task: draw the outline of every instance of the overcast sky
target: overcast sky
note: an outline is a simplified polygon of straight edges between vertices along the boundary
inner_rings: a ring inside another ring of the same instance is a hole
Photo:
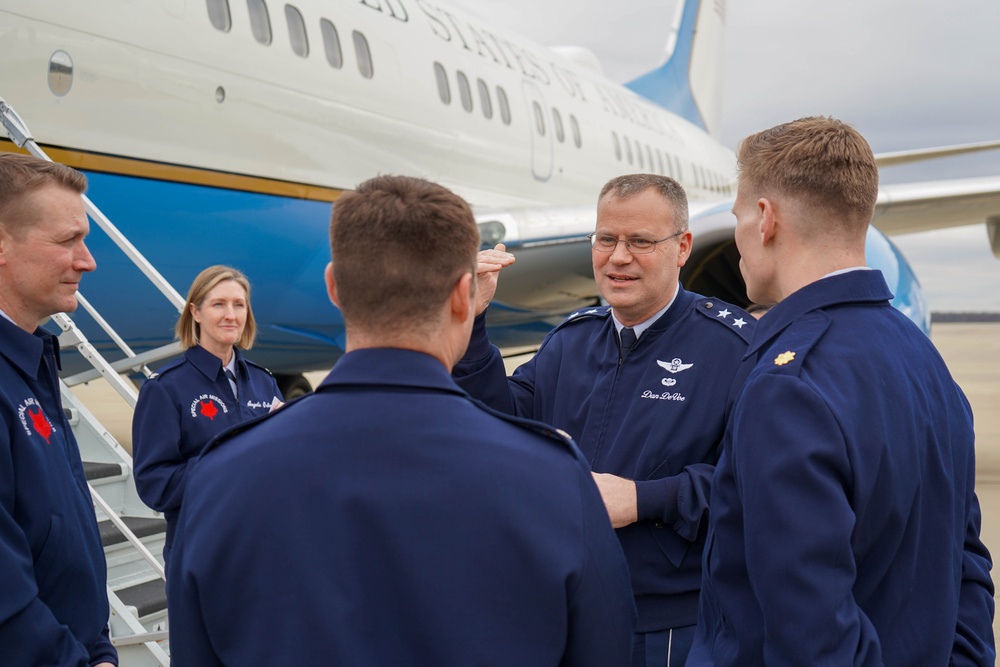
[[[805,115],[832,115],[855,125],[877,152],[881,152],[1000,139],[1000,0],[838,0],[818,3],[805,0],[747,0],[726,3],[726,49],[723,142],[732,149],[746,134]],[[540,43],[551,45],[575,44],[589,47],[598,55],[609,77],[624,82],[659,64],[677,0],[452,0],[455,4]],[[934,311],[1000,310],[1000,261],[989,252],[984,226],[893,237],[914,265]],[[938,160],[924,165],[883,170],[883,183],[1000,174],[999,150],[972,156]]]

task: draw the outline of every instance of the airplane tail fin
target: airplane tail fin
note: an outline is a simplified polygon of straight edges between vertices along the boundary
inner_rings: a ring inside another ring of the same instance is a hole
[[[725,22],[726,0],[682,0],[667,46],[668,59],[657,68],[626,84],[628,88],[667,109],[674,112],[717,137],[721,135],[722,90],[723,78],[723,30]]]

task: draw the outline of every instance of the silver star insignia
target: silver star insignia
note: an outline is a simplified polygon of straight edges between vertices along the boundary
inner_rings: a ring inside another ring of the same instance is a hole
[[[729,309],[724,309],[720,311],[719,311],[717,315],[717,317],[724,317],[722,318],[728,317],[731,313],[727,310]]]
[[[734,320],[733,325],[739,328],[741,328],[748,323],[741,318],[737,318],[739,319]]]

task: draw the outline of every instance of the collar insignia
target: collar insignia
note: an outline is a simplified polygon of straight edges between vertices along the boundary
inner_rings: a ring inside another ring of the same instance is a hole
[[[791,362],[796,357],[795,352],[790,351],[786,351],[778,355],[774,360],[775,365],[785,365]]]

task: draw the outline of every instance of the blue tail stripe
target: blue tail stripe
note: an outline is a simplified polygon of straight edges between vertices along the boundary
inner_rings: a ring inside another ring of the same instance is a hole
[[[701,128],[707,131],[707,125],[694,99],[690,84],[689,74],[693,41],[700,0],[685,0],[682,17],[674,50],[668,61],[658,68],[626,84],[628,88],[664,108],[675,113]]]

